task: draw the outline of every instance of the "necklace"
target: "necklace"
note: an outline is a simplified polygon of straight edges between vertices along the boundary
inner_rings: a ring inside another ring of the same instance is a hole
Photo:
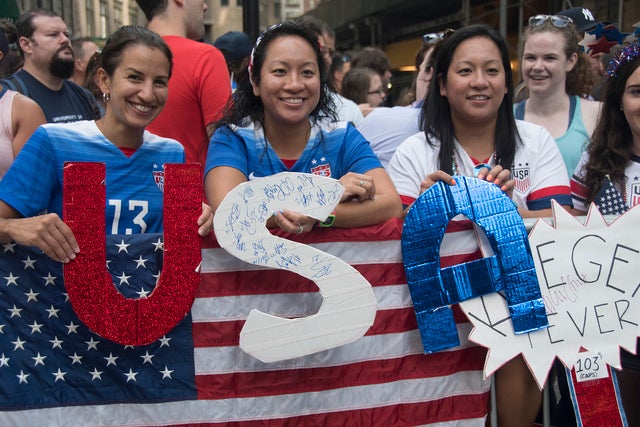
[[[473,177],[477,177],[479,173],[482,168],[486,168],[490,170],[492,168],[491,164],[495,159],[495,153],[492,153],[486,163],[480,163],[476,164],[473,168]],[[457,156],[454,150],[452,157],[452,165],[451,163],[452,171],[452,175],[459,175],[459,170],[457,160]]]

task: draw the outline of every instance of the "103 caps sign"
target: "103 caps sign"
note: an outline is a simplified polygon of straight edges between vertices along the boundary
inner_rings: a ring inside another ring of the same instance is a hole
[[[523,354],[540,387],[544,384],[548,372],[556,355],[568,368],[575,367],[576,371],[587,372],[589,377],[598,377],[604,364],[620,369],[619,346],[635,354],[640,322],[640,285],[637,272],[640,261],[640,246],[636,231],[640,229],[640,211],[636,206],[609,225],[593,204],[584,225],[554,202],[554,227],[539,219],[529,237],[541,291],[550,325],[546,330],[519,336],[514,334],[509,322],[503,322],[509,317],[503,297],[494,295],[462,303],[462,307],[474,324],[470,339],[489,348],[484,375],[489,375],[517,354]],[[589,350],[588,354],[580,353],[581,348]],[[594,359],[599,368],[594,370]],[[589,358],[591,367],[585,366]]]

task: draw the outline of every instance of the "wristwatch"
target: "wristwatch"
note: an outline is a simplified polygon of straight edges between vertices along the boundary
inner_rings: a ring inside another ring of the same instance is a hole
[[[323,221],[318,221],[318,225],[321,227],[330,227],[334,225],[335,219],[336,218],[335,211],[334,211]]]

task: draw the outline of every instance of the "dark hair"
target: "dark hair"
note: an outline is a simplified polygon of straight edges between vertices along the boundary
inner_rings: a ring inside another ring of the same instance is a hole
[[[136,0],[136,2],[146,17],[147,21],[151,21],[154,17],[165,12],[168,6],[168,0]]]
[[[122,54],[129,46],[138,45],[143,45],[160,50],[166,57],[169,63],[169,78],[171,75],[173,64],[173,57],[171,51],[161,37],[156,33],[145,27],[133,25],[128,25],[120,28],[113,33],[107,40],[101,54],[101,58],[100,67],[104,69],[109,76],[112,76],[115,70],[119,65]]]
[[[242,126],[247,125],[249,121],[263,124],[264,116],[264,106],[261,98],[254,94],[251,79],[256,85],[260,85],[260,74],[270,43],[279,38],[293,36],[303,38],[312,48],[316,57],[320,79],[320,95],[318,104],[311,113],[311,119],[315,122],[321,118],[329,118],[333,121],[337,120],[334,103],[328,83],[328,74],[316,35],[303,26],[291,21],[286,21],[266,29],[258,39],[252,53],[249,68],[249,78],[237,81],[237,90],[226,106],[223,118],[217,123],[216,127],[229,124]]]
[[[590,62],[586,54],[580,50],[578,43],[578,35],[576,31],[575,26],[571,23],[565,27],[559,28],[553,25],[551,21],[548,20],[537,26],[530,26],[525,30],[521,39],[521,52],[524,52],[524,46],[529,36],[533,34],[550,32],[560,34],[564,42],[564,53],[567,60],[575,53],[577,57],[574,67],[567,73],[565,83],[565,90],[568,95],[573,96],[583,96],[590,93],[596,82],[591,66]]]
[[[86,42],[95,43],[92,38],[87,36],[88,37],[75,38],[71,40],[71,44],[74,54],[75,57],[77,58],[81,56],[84,56],[84,43]]]
[[[6,46],[0,46],[0,50],[4,53],[4,57],[0,61],[0,78],[13,74],[16,71],[22,66],[23,61],[16,49],[16,43],[18,38],[15,26],[9,20],[2,19],[0,22],[0,45],[6,42]],[[5,47],[8,51],[4,52]],[[4,40],[2,36],[2,35],[4,35]]]
[[[35,31],[35,28],[33,24],[33,21],[36,17],[43,16],[52,18],[61,17],[52,10],[41,8],[34,8],[20,15],[15,25],[17,32],[18,40],[22,37],[30,39]],[[24,53],[18,42],[18,47],[20,55],[24,58]]]
[[[385,73],[391,69],[390,63],[388,57],[380,48],[374,47],[365,47],[352,57],[352,68],[371,68],[382,77],[384,77]]]
[[[102,102],[102,93],[96,79],[97,71],[100,66],[101,58],[101,53],[98,51],[92,55],[87,63],[85,74],[85,79],[83,83],[83,86],[92,93],[98,102]]]
[[[333,91],[337,92],[335,77],[335,72],[343,72],[345,63],[350,63],[351,59],[350,56],[336,51],[332,56],[332,60],[331,64],[329,68],[329,83]]]
[[[332,27],[322,20],[314,16],[310,15],[302,15],[294,21],[302,25],[307,26],[315,32],[320,36],[328,36],[335,39],[335,32]]]
[[[372,77],[378,74],[372,69],[359,67],[361,68],[352,68],[344,76],[342,84],[342,96],[353,101],[357,104],[367,103],[369,88],[370,88]]]
[[[631,160],[633,145],[633,139],[631,129],[621,108],[622,99],[628,79],[640,66],[640,56],[628,62],[622,63],[617,70],[616,77],[610,77],[606,80],[603,92],[601,112],[590,142],[586,150],[590,156],[584,167],[585,176],[584,181],[587,188],[587,203],[592,202],[603,183],[605,176],[609,175],[611,181],[620,184],[624,189],[625,181],[625,170]]]
[[[454,54],[460,44],[466,40],[478,37],[487,38],[495,44],[499,50],[504,69],[507,91],[499,108],[495,136],[495,156],[496,164],[511,170],[519,137],[513,113],[513,80],[507,44],[497,31],[483,24],[475,24],[457,30],[444,40],[437,56],[434,61],[434,79],[444,85],[447,81],[447,74]],[[439,90],[431,88],[428,93],[420,115],[420,129],[425,132],[426,140],[431,146],[436,147],[436,140],[440,140],[439,161],[439,169],[451,174],[454,151],[454,140],[455,136],[449,103],[446,97],[441,95]]]

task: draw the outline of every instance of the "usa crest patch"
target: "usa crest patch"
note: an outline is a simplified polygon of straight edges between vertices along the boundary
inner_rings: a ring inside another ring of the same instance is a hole
[[[321,164],[321,165],[311,168],[311,173],[317,175],[327,177],[331,177],[331,169],[330,164]]]
[[[161,192],[164,192],[164,170],[158,171],[152,171],[152,172],[155,184]]]
[[[634,205],[640,204],[640,183],[633,183],[631,186],[631,206],[636,206]]]
[[[520,168],[514,168],[512,171],[512,176],[515,182],[515,188],[518,192],[522,193],[526,192],[529,188],[531,184],[530,179],[530,171],[529,167],[524,167]]]

